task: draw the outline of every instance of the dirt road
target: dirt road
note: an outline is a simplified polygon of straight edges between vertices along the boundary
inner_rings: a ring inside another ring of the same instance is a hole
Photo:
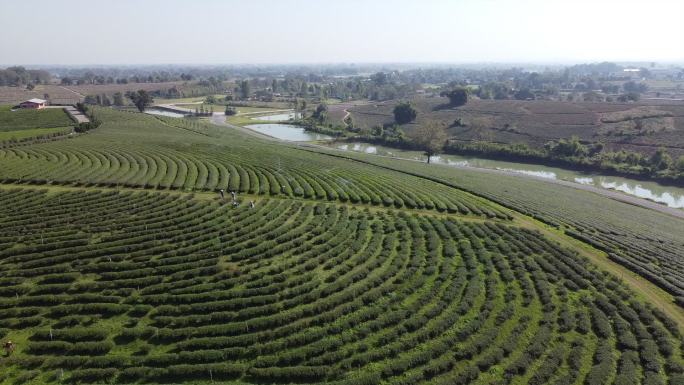
[[[85,95],[82,94],[69,88],[64,86],[61,86],[59,87],[70,92],[76,95],[81,99],[85,98]]]

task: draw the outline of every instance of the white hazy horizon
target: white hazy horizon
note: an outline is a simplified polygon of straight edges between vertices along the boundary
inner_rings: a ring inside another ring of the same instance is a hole
[[[550,0],[347,0],[343,1],[309,0],[199,0],[191,2],[178,0],[118,0],[114,2],[97,2],[82,0],[15,2],[1,0],[0,24],[4,36],[0,41],[0,63],[33,65],[152,64],[248,64],[375,63],[541,63],[552,64],[607,61],[628,62],[684,62],[684,0],[578,0],[572,1]]]

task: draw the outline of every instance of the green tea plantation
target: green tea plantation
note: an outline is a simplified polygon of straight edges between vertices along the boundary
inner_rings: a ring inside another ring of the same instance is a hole
[[[601,222],[600,215],[568,213],[565,190],[527,190],[512,181],[393,160],[341,155],[315,147],[261,140],[237,130],[194,120],[158,117],[103,108],[94,110],[102,126],[86,133],[42,143],[4,146],[0,158],[0,341],[12,341],[15,348],[0,355],[0,384],[316,384],[381,385],[425,384],[684,385],[684,326],[677,317],[681,309],[670,296],[665,309],[617,274],[594,263],[592,255],[625,268],[654,290],[681,290],[683,222],[675,217],[664,220],[670,230],[659,235]],[[597,206],[610,207],[617,203],[597,196]],[[496,186],[506,181],[507,194]],[[649,271],[663,280],[654,283]],[[237,193],[234,206],[229,191]]]

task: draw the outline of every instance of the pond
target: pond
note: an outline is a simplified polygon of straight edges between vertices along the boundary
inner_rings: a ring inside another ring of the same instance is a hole
[[[460,167],[467,167],[495,169],[543,178],[561,180],[608,189],[619,191],[624,193],[664,204],[674,208],[684,208],[684,188],[661,185],[655,182],[638,180],[592,172],[582,172],[547,166],[523,163],[493,160],[469,156],[445,155],[431,157],[431,162]],[[418,160],[425,160],[425,156],[421,152],[396,149],[363,143],[334,143],[334,147],[343,150]]]
[[[272,137],[284,140],[301,142],[312,141],[331,140],[332,137],[325,135],[307,131],[303,127],[295,125],[274,123],[269,123],[265,124],[251,124],[244,127]]]
[[[164,116],[171,117],[180,117],[180,118],[184,117],[184,115],[180,113],[154,108],[146,108],[144,112],[148,114]]]

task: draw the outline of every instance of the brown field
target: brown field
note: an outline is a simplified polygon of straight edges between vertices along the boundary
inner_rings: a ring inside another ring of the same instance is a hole
[[[183,81],[176,82],[152,83],[139,83],[117,84],[95,85],[78,85],[66,86],[66,88],[82,95],[88,95],[105,94],[110,95],[119,92],[124,93],[128,91],[139,90],[153,91],[166,90],[175,86],[182,91],[184,87],[188,86],[188,83]]]
[[[448,125],[451,138],[466,141],[489,141],[501,143],[525,143],[537,149],[552,140],[577,136],[585,143],[604,142],[609,150],[625,149],[650,154],[660,147],[666,147],[673,156],[684,155],[684,103],[647,101],[629,104],[540,101],[494,100],[472,100],[465,106],[454,108],[445,107],[446,98],[425,98],[412,101],[419,113],[416,122],[401,127],[408,133],[417,125],[429,120],[442,121]],[[392,111],[396,101],[392,101],[349,108],[356,126],[368,127],[393,123]],[[455,120],[460,118],[465,127],[454,126]]]
[[[44,98],[44,94],[48,93],[51,104],[73,104],[82,100],[87,95],[98,95],[105,94],[110,96],[117,92],[124,93],[128,91],[144,90],[149,91],[167,90],[175,86],[181,92],[191,96],[195,90],[199,94],[204,95],[203,87],[198,86],[196,83],[190,83],[182,81],[176,82],[150,83],[107,84],[103,85],[78,85],[64,86],[51,84],[49,85],[38,85],[34,90],[30,91],[22,87],[12,87],[6,86],[0,87],[0,105],[13,104],[32,98]]]
[[[22,87],[18,87],[0,86],[0,105],[16,104],[22,101],[33,98],[39,98],[43,99],[46,93],[50,96],[50,101],[54,104],[74,104],[83,98],[67,89],[57,85],[38,85],[34,90],[30,91]]]
[[[366,101],[348,101],[344,102],[330,104],[328,106],[328,112],[329,120],[334,124],[341,124],[343,120],[347,115],[347,111],[354,107],[367,105],[369,103]]]

